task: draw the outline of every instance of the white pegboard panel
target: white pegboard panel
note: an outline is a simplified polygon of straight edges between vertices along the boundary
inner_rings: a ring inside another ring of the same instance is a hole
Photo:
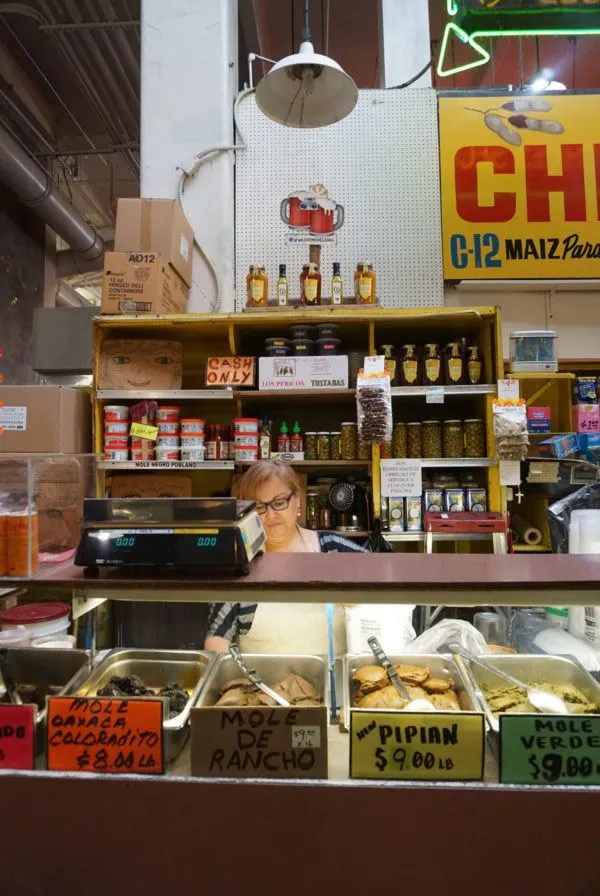
[[[334,125],[314,130],[297,130],[274,123],[260,112],[252,94],[240,103],[239,124],[249,149],[236,153],[236,308],[241,311],[246,305],[246,275],[250,264],[265,264],[270,278],[269,294],[273,298],[279,263],[286,263],[291,298],[298,297],[301,267],[308,259],[308,245],[288,242],[291,232],[280,217],[281,202],[290,194],[320,183],[326,187],[329,197],[344,207],[344,223],[334,236],[335,242],[322,245],[323,295],[328,295],[333,261],[341,261],[346,296],[353,293],[353,273],[358,260],[371,260],[377,272],[379,302],[386,308],[444,305],[440,211],[438,137],[436,92],[430,89],[360,91],[357,107],[347,119]]]

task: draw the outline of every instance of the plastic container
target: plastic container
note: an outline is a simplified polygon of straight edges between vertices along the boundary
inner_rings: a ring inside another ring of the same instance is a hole
[[[34,638],[31,643],[31,646],[35,648],[56,649],[75,649],[76,639],[75,635],[63,634],[55,634],[53,635],[47,635],[43,637]]]
[[[128,438],[127,436],[104,433],[104,445],[105,449],[119,449],[126,450],[129,446]]]
[[[260,445],[260,437],[258,434],[236,433],[234,437],[234,447],[254,445]]]
[[[316,341],[318,355],[327,356],[337,355],[339,352],[340,340],[336,338],[318,338]]]
[[[314,340],[300,339],[292,340],[293,353],[297,356],[311,356],[315,354],[316,350],[316,344]]]
[[[154,448],[143,448],[141,449],[132,449],[131,454],[131,459],[136,462],[145,461],[149,461],[154,459]]]
[[[104,418],[105,422],[127,422],[129,419],[129,406],[111,405],[107,405],[104,409]]]
[[[235,418],[233,421],[235,435],[242,434],[259,435],[260,423],[258,418]]]
[[[259,448],[258,445],[248,444],[244,444],[235,446],[234,453],[234,458],[235,462],[253,462],[258,461]]]
[[[25,604],[6,610],[0,614],[0,628],[4,631],[24,628],[31,638],[53,635],[67,631],[70,625],[70,609],[67,604],[58,602],[46,602],[42,603]]]
[[[157,411],[157,423],[179,422],[181,407],[174,405],[160,405]]]
[[[17,648],[30,646],[31,638],[30,632],[23,625],[18,625],[13,628],[0,631],[0,649],[7,648]]]
[[[284,337],[273,337],[265,339],[265,346],[268,348],[281,347],[286,348],[290,348],[290,340]]]
[[[168,436],[178,436],[180,432],[180,426],[179,422],[171,421],[167,422],[158,422],[159,437]]]
[[[510,372],[556,372],[558,368],[557,347],[557,332],[548,330],[531,330],[527,331],[515,331],[511,333],[509,338],[510,348]]]
[[[121,462],[129,460],[129,449],[106,449],[104,452],[104,459],[108,461],[115,462]]]
[[[205,427],[205,420],[200,418],[186,418],[181,420],[181,434],[204,433]]]
[[[160,462],[174,461],[178,461],[180,457],[180,451],[178,447],[173,447],[157,446],[155,452],[156,460]]]
[[[316,333],[317,339],[337,339],[339,334],[339,329],[338,325],[332,324],[318,324],[316,327]]]
[[[314,340],[315,336],[315,328],[311,325],[297,325],[290,327],[290,333],[293,340]]]
[[[203,462],[205,458],[205,446],[200,447],[195,447],[191,448],[183,447],[181,449],[181,460],[187,462]]]
[[[111,422],[105,420],[105,424],[104,428],[105,434],[114,435],[123,435],[127,436],[129,430],[129,426],[128,422]]]
[[[289,348],[281,346],[274,346],[265,348],[266,356],[271,357],[285,357],[290,355],[291,351]]]
[[[37,572],[39,564],[39,520],[38,513],[33,509],[7,514],[6,519],[8,570],[8,576],[28,576]]]
[[[170,435],[168,436],[159,436],[156,444],[158,448],[177,448],[180,444],[180,440],[178,435],[174,436]]]
[[[187,450],[193,448],[199,448],[204,450],[205,444],[204,435],[197,433],[186,433],[181,435],[181,448]]]

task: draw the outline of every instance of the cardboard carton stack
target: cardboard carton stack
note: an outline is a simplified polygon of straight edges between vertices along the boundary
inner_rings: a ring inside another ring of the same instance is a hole
[[[188,295],[192,280],[193,233],[180,206],[175,200],[161,199],[120,199],[118,203],[114,252],[107,252],[105,258],[101,308],[102,314],[174,314],[186,312]]]

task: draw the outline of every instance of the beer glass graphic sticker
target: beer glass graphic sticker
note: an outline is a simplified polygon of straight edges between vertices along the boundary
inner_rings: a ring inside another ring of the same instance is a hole
[[[335,233],[344,225],[344,207],[329,196],[328,189],[322,184],[313,184],[306,190],[300,190],[292,192],[282,200],[280,207],[280,218],[287,228],[287,238],[290,243],[336,243]]]

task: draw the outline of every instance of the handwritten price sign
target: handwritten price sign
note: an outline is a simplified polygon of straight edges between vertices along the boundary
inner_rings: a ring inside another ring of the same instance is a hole
[[[37,708],[32,705],[2,705],[0,709],[0,769],[32,770],[34,766],[35,727],[34,714]]]
[[[500,715],[501,756],[500,763],[500,780],[504,783],[527,784],[595,785],[600,784],[600,716],[588,716]]]
[[[481,780],[483,776],[484,744],[484,714],[474,713],[415,713],[350,711],[350,776],[356,778],[413,780]]]
[[[159,699],[127,700],[103,698],[50,697],[48,701],[47,724],[47,768],[52,771],[75,771],[105,773],[132,773],[158,775],[164,773],[163,743],[163,728],[164,702]]]

